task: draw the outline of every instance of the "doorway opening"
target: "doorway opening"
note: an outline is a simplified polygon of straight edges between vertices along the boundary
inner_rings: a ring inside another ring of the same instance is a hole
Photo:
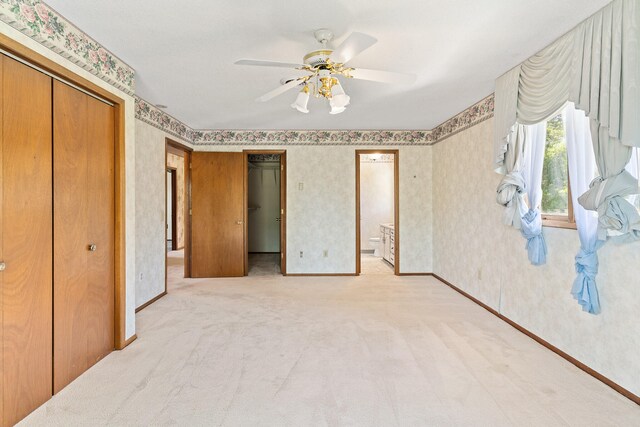
[[[274,150],[257,151],[245,149],[245,275],[253,276],[286,275],[286,152]]]
[[[398,150],[356,150],[356,274],[392,274],[399,275],[400,256],[399,249],[399,195]]]
[[[167,290],[167,277],[170,267],[178,267],[178,271],[184,272],[183,277],[190,277],[189,263],[184,261],[190,259],[190,175],[191,149],[170,139],[166,139],[165,161],[166,175],[166,202],[165,231],[166,247],[165,270],[165,294]]]

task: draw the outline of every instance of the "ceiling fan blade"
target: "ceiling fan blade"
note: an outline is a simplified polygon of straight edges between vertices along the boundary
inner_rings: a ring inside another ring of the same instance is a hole
[[[354,32],[349,35],[332,53],[330,56],[330,60],[335,63],[339,63],[344,64],[377,42],[377,39],[371,36],[358,32]]]
[[[378,82],[410,85],[416,81],[416,75],[414,74],[402,73],[359,68],[350,70],[348,74],[355,79],[374,81]]]
[[[305,66],[302,64],[288,63],[275,61],[261,60],[246,59],[242,59],[235,62],[236,65],[240,65],[263,66],[271,67],[294,68],[300,68]]]
[[[292,89],[305,81],[305,78],[301,78],[292,80],[285,84],[267,93],[256,99],[257,102],[265,102],[275,97],[280,95],[289,90]]]

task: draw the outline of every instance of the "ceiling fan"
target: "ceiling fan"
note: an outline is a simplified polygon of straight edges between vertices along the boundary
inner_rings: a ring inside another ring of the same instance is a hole
[[[330,114],[337,114],[342,113],[350,102],[350,98],[344,91],[338,77],[350,78],[388,83],[403,84],[412,84],[417,77],[413,74],[401,73],[350,67],[346,65],[353,58],[377,42],[375,38],[365,34],[357,32],[351,33],[336,49],[331,49],[326,46],[333,38],[333,33],[327,29],[319,29],[313,33],[317,41],[323,45],[321,49],[310,52],[303,57],[302,63],[289,63],[264,60],[242,59],[234,63],[240,65],[246,65],[291,68],[308,72],[308,75],[297,78],[283,79],[281,86],[259,97],[256,101],[265,102],[298,86],[302,86],[301,90],[291,107],[303,113],[308,113],[307,105],[311,94],[318,98],[323,97],[328,100],[331,108]]]

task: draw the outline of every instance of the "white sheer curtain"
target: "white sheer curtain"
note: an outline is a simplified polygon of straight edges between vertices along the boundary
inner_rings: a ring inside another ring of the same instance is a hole
[[[583,111],[575,109],[574,103],[569,103],[563,113],[564,118],[570,183],[574,213],[581,244],[581,248],[575,259],[575,264],[577,276],[573,283],[572,294],[585,311],[594,314],[600,313],[600,306],[596,282],[596,278],[598,271],[598,260],[597,251],[604,242],[598,239],[598,217],[596,212],[587,210],[578,203],[578,196],[582,194],[589,189],[590,184],[598,174],[592,143],[590,128],[590,121]]]
[[[531,125],[516,124],[513,129],[511,149],[506,153],[504,166],[506,174],[500,183],[497,190],[497,202],[505,207],[503,215],[503,223],[520,230],[523,237],[527,239],[526,247],[530,262],[534,265],[543,265],[546,261],[547,249],[543,233],[540,206],[542,198],[542,192],[541,188],[546,134],[546,121]]]
[[[543,233],[541,212],[542,190],[542,176],[543,172],[547,122],[546,120],[537,124],[525,126],[526,140],[523,151],[523,161],[522,174],[526,185],[529,210],[522,216],[521,229],[522,236],[527,239],[526,248],[528,252],[528,258],[533,265],[541,265],[546,263],[547,248]]]

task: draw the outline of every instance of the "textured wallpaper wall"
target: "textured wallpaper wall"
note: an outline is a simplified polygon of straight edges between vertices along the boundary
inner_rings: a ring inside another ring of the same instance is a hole
[[[137,276],[135,282],[136,293],[135,298],[136,308],[150,300],[164,291],[165,275],[165,178],[165,159],[164,132],[136,119],[136,204],[136,267]]]
[[[136,237],[136,244],[135,257],[136,261],[135,290],[135,308],[139,307],[164,291],[165,279],[165,217],[166,212],[165,195],[165,179],[166,175],[165,158],[165,138],[169,137],[174,138],[161,130],[139,120],[135,120],[136,126],[136,143],[135,186],[136,190],[135,207],[136,225],[135,229]]]
[[[579,247],[577,231],[544,227],[549,252],[547,265],[539,267],[531,266],[527,259],[524,240],[518,231],[501,224],[501,207],[495,203],[495,189],[501,177],[491,170],[493,123],[492,118],[433,146],[434,178],[434,272],[537,335],[636,394],[640,394],[640,322],[636,321],[640,307],[640,243],[622,246],[606,245],[600,252],[600,272],[598,279],[603,314],[595,316],[583,312],[569,293],[575,276],[574,257]]]

